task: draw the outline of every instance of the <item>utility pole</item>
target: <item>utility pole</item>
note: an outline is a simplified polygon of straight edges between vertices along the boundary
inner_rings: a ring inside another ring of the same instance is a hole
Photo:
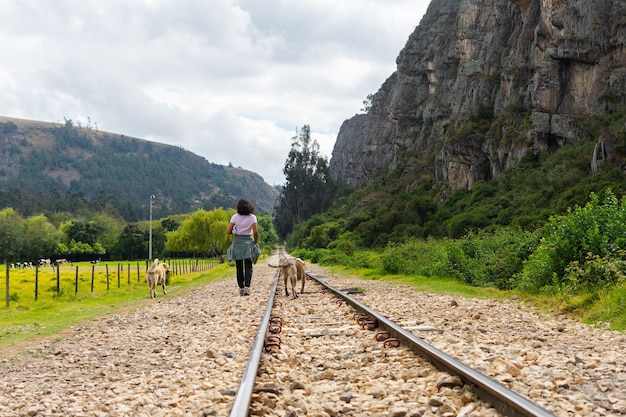
[[[155,195],[151,195],[150,198],[150,209],[149,230],[149,260],[152,261],[152,210],[155,197]]]

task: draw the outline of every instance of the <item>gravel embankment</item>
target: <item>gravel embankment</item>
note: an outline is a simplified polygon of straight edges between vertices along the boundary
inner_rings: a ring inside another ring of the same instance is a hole
[[[161,293],[151,306],[134,313],[113,314],[78,326],[64,339],[31,342],[19,356],[5,357],[0,365],[0,416],[182,416],[227,415],[239,384],[276,270],[262,263],[255,266],[251,297],[239,297],[234,278],[211,284],[187,295],[176,298],[175,281],[165,297]],[[337,287],[357,286],[366,289],[362,301],[388,314],[390,318],[405,325],[434,327],[442,331],[419,334],[430,343],[498,380],[560,416],[626,416],[626,335],[585,326],[563,317],[542,316],[517,301],[498,302],[419,293],[406,286],[389,285],[380,282],[343,279],[330,276],[329,283]],[[355,411],[354,416],[391,415],[391,411],[376,414]],[[325,271],[314,264],[306,268],[323,276]],[[436,416],[436,410],[427,410],[424,416]],[[419,415],[409,409],[407,415]]]

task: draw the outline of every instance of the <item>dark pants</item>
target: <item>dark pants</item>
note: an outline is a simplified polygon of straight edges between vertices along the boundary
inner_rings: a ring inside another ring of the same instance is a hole
[[[239,288],[250,287],[253,270],[253,265],[251,259],[246,259],[244,260],[235,260],[236,268],[237,280]]]

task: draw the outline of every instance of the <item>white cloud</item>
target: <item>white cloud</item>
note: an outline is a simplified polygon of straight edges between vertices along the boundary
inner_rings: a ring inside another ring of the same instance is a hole
[[[0,9],[0,42],[3,46],[3,63],[0,69],[0,115],[53,122],[67,118],[78,122],[95,121],[99,129],[180,146],[219,164],[232,164],[259,173],[269,184],[283,184],[282,168],[297,130],[308,123],[323,155],[329,158],[341,123],[359,111],[367,94],[374,93],[395,69],[395,59],[427,8],[427,1],[395,0],[211,0],[133,0],[3,0]]]

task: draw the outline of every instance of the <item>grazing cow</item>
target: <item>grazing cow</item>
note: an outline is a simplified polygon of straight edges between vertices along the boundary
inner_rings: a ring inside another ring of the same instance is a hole
[[[63,258],[61,259],[57,259],[52,262],[51,265],[53,269],[56,268],[60,267],[60,265],[65,264],[72,265],[72,263],[70,260]]]
[[[166,263],[160,263],[157,257],[153,263],[148,270],[146,274],[146,280],[148,284],[151,298],[157,298],[156,286],[161,284],[163,291],[163,295],[167,294],[166,289],[166,281],[167,275],[170,271],[170,266]]]

